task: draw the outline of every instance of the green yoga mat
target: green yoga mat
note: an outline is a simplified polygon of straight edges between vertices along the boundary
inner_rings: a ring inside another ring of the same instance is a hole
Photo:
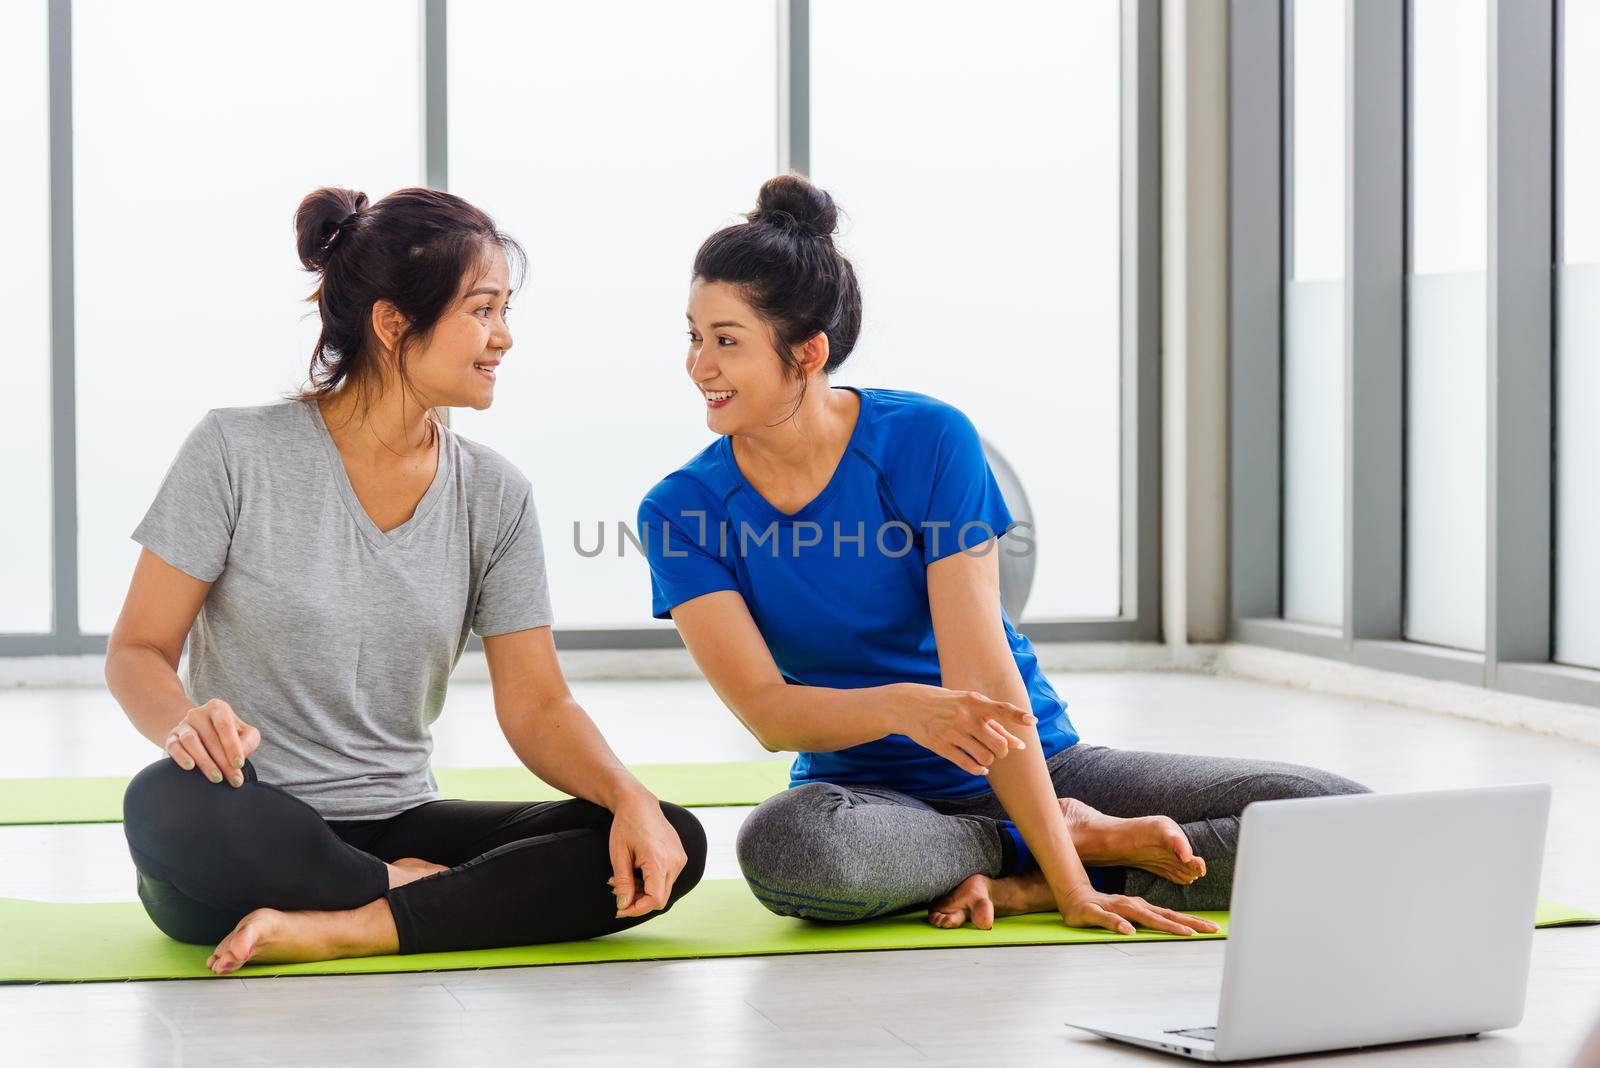
[[[877,950],[1185,940],[1177,936],[1141,931],[1133,936],[1065,928],[1054,913],[1001,919],[990,932],[968,927],[946,931],[930,926],[921,911],[847,925],[826,925],[775,916],[763,909],[740,880],[710,880],[698,887],[669,912],[627,932],[587,941],[489,950],[361,958],[305,964],[245,966],[232,976],[380,973],[471,969],[593,962]],[[179,944],[158,933],[137,903],[64,904],[0,898],[0,982],[83,981],[172,978],[218,978],[203,967],[212,947]],[[1600,923],[1600,916],[1541,901],[1536,924],[1541,927]],[[1227,912],[1200,913],[1226,929]]]
[[[744,806],[757,804],[787,788],[789,763],[781,759],[737,762],[694,764],[651,764],[631,766],[631,770],[659,797],[686,807]],[[0,779],[0,826],[122,822],[122,795],[129,779],[125,776]],[[567,797],[519,766],[490,768],[436,769],[435,774],[442,793],[448,797],[470,800],[539,801]]]

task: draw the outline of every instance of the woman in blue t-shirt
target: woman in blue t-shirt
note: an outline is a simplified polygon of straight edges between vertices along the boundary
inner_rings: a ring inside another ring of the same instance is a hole
[[[697,253],[688,311],[688,368],[718,439],[651,489],[639,509],[639,531],[651,566],[655,617],[671,617],[717,694],[767,749],[797,751],[789,790],[758,807],[739,832],[738,859],[754,894],[774,913],[850,921],[927,903],[935,925],[990,927],[995,916],[1058,909],[1067,924],[1132,933],[1135,925],[1186,935],[1216,926],[1179,910],[1227,908],[1241,811],[1253,800],[1364,791],[1364,787],[1334,774],[1289,764],[1117,750],[1082,743],[1030,647],[1000,606],[996,541],[1013,523],[971,422],[952,406],[910,391],[829,387],[829,377],[851,353],[861,324],[861,297],[852,267],[832,243],[837,212],[830,195],[792,174],[768,180],[748,221],[713,233]]]

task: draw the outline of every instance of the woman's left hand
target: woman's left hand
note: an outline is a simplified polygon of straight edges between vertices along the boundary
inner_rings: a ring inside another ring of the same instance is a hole
[[[609,882],[616,896],[618,918],[637,917],[666,907],[672,886],[688,860],[677,832],[663,814],[658,799],[648,793],[618,806],[614,812],[609,845],[613,874]],[[642,876],[642,892],[635,874],[636,869]]]

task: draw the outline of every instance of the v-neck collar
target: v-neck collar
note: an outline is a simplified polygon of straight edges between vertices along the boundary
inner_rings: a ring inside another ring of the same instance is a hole
[[[363,507],[350,482],[343,458],[327,427],[315,399],[303,402],[325,448],[330,468],[330,476],[362,534],[375,550],[381,551],[400,542],[424,520],[442,494],[448,479],[452,462],[448,439],[449,429],[435,423],[439,436],[436,469],[433,479],[408,520],[388,531],[381,530]]]
[[[820,492],[795,513],[786,513],[777,508],[750,483],[739,466],[732,447],[732,436],[724,435],[721,440],[723,459],[735,483],[749,494],[759,507],[781,522],[797,522],[806,520],[827,504],[837,491],[850,454],[856,447],[868,418],[872,391],[851,386],[831,387],[846,389],[857,394],[859,403],[858,414],[845,448],[828,481]]]

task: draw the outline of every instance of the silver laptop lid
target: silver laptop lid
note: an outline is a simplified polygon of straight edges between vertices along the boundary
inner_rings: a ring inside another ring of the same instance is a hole
[[[1522,1018],[1550,795],[1549,785],[1535,784],[1419,793],[1357,795],[1255,803],[1245,810],[1235,874],[1216,1050],[1219,1059],[1266,1056],[1470,1033],[1515,1025]]]

